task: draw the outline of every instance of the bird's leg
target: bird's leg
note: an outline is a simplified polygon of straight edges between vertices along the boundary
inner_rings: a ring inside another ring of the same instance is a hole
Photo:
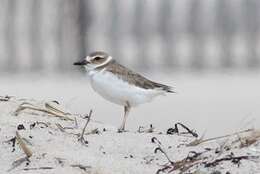
[[[125,131],[125,127],[126,121],[130,111],[130,107],[131,108],[128,102],[127,102],[125,106],[124,107],[124,116],[122,124],[118,131],[119,132],[124,132]]]

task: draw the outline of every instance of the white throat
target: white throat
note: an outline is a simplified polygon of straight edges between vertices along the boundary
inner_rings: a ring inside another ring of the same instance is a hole
[[[97,65],[89,64],[85,66],[85,70],[86,68],[87,73],[90,77],[94,75],[99,72],[100,73],[104,72],[106,68],[105,67],[100,70],[97,70],[95,69],[103,66],[110,62],[112,59],[112,58],[113,57],[109,56],[106,61],[101,64]]]

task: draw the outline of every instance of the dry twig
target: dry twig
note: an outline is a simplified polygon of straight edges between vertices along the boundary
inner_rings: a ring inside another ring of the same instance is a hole
[[[74,164],[69,166],[77,168],[79,168],[85,171],[88,171],[86,170],[91,168],[91,166],[87,166],[79,164]]]
[[[80,136],[79,141],[83,144],[88,144],[88,141],[84,139],[84,135],[86,128],[90,121],[92,114],[92,110],[90,110],[89,114],[88,114],[86,123],[84,127]]]
[[[154,150],[154,153],[157,153],[159,151],[164,154],[168,161],[173,165],[174,163],[169,157],[162,146],[160,141],[155,137],[154,136],[151,140],[151,142],[157,144],[158,147]]]
[[[180,135],[184,134],[188,134],[192,135],[192,136],[197,138],[198,136],[198,135],[195,131],[190,129],[186,126],[183,124],[179,122],[175,124],[174,127],[175,128],[170,128],[167,130],[167,134],[174,134],[176,133]],[[178,125],[185,129],[187,132],[180,132],[178,126]]]

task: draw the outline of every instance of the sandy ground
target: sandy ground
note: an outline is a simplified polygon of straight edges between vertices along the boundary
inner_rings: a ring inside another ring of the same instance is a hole
[[[260,87],[260,73],[222,73],[218,74],[217,73],[185,73],[184,74],[172,73],[170,75],[162,74],[152,75],[154,74],[144,74],[152,79],[175,87],[177,94],[170,94],[166,96],[159,97],[150,103],[144,104],[138,107],[133,108],[128,119],[127,128],[130,130],[135,130],[140,126],[147,126],[152,123],[156,128],[166,131],[168,127],[172,126],[177,122],[181,122],[191,126],[201,134],[205,133],[206,137],[217,136],[237,131],[243,129],[260,127],[260,95],[259,91]],[[69,76],[65,74],[63,76],[45,75],[41,76],[37,75],[12,76],[3,74],[0,77],[0,95],[10,95],[22,98],[33,98],[39,100],[57,100],[63,103],[67,109],[77,113],[85,113],[93,109],[95,119],[107,124],[113,125],[117,127],[121,124],[123,113],[123,108],[106,101],[93,91],[84,75],[73,76]]]
[[[23,174],[48,173],[81,174],[85,173],[92,174],[152,174],[164,169],[161,173],[186,173],[201,174],[218,172],[225,173],[229,172],[238,174],[247,173],[251,174],[260,173],[260,141],[259,143],[260,132],[256,130],[252,130],[244,133],[237,133],[231,136],[202,143],[200,140],[206,140],[201,135],[197,138],[189,134],[166,134],[165,130],[157,128],[153,129],[147,127],[122,133],[118,133],[116,127],[105,124],[95,120],[95,112],[93,112],[84,135],[84,141],[79,141],[84,126],[88,119],[88,111],[80,114],[76,114],[67,108],[62,102],[58,104],[49,100],[24,99],[15,97],[6,102],[4,97],[0,103],[0,173]],[[25,109],[27,106],[49,111],[49,114],[41,111],[35,111],[31,109]],[[13,147],[12,140],[16,137],[16,142]],[[15,136],[17,132],[21,138]],[[84,110],[90,110],[87,106]],[[71,117],[71,121],[66,119]]]

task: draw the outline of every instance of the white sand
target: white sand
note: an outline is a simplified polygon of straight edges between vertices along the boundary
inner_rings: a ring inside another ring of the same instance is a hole
[[[184,146],[195,140],[195,138],[175,135],[166,135],[164,129],[160,135],[160,130],[156,130],[152,133],[139,133],[134,130],[124,133],[118,133],[115,127],[92,121],[87,125],[86,134],[97,127],[100,132],[99,134],[84,135],[88,142],[87,146],[78,141],[78,136],[73,134],[80,134],[85,124],[86,120],[79,116],[71,115],[71,118],[76,117],[79,127],[75,127],[74,121],[67,121],[38,112],[28,110],[22,111],[18,116],[14,116],[14,112],[22,102],[30,102],[37,106],[43,107],[44,102],[31,100],[18,100],[18,98],[14,98],[7,102],[0,102],[0,173],[23,174],[21,173],[32,174],[39,173],[43,174],[48,173],[79,174],[83,173],[104,174],[153,174],[165,164],[168,162],[162,153],[154,153],[155,148],[159,145],[151,142],[151,138],[155,137],[160,140],[165,151],[173,162],[185,159],[190,151],[204,152],[206,147],[213,149],[201,155],[201,157],[206,157],[208,162],[225,157],[233,152],[235,156],[247,155],[250,156],[256,156],[260,155],[260,143],[257,142],[250,146],[241,149],[237,146],[241,143],[233,141],[239,137],[236,135],[228,139],[220,139],[191,147]],[[242,160],[240,166],[229,161],[223,162],[216,166],[207,168],[202,164],[196,167],[190,168],[189,172],[206,173],[210,173],[214,171],[220,171],[224,173],[228,171],[232,173],[260,173],[260,162],[258,158],[253,160]],[[33,154],[30,158],[30,164],[25,162],[16,167],[11,165],[14,161],[26,156],[17,144],[13,153],[11,143],[6,143],[6,141],[14,137],[18,124],[23,124],[26,130],[19,130],[20,135],[30,142],[25,144],[32,150]],[[214,150],[224,144],[226,148],[231,146],[231,150],[222,150],[222,154],[216,154]],[[57,124],[67,127],[70,127],[74,129],[65,129],[66,133],[57,128]],[[31,128],[29,126],[36,122],[43,122],[47,124],[47,127],[40,123]],[[87,166],[86,171],[77,167],[72,166],[77,165]],[[91,118],[95,119],[95,109]],[[62,102],[60,107],[66,110]],[[50,167],[50,169],[44,169],[44,167]],[[171,173],[179,173],[178,170]],[[102,131],[105,127],[106,131]],[[89,108],[86,108],[87,113]]]

